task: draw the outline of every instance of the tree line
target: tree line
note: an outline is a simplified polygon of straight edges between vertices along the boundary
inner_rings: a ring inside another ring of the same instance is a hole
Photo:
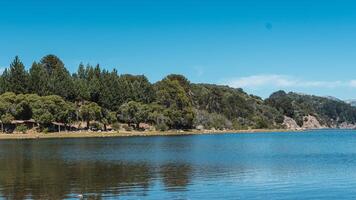
[[[116,121],[127,123],[134,128],[138,128],[139,123],[149,123],[161,130],[174,129],[189,129],[193,127],[194,112],[187,88],[183,84],[191,84],[181,75],[171,75],[152,85],[144,75],[119,75],[115,69],[111,71],[103,69],[98,65],[94,66],[80,64],[76,73],[70,74],[61,60],[54,55],[47,55],[38,62],[34,62],[28,71],[18,56],[15,57],[9,68],[5,69],[0,78],[0,101],[1,105],[0,114],[3,122],[8,123],[12,120],[20,120],[33,119],[44,127],[48,126],[52,122],[60,122],[68,124],[79,120],[86,121],[89,129],[89,121],[97,121],[105,126]]]
[[[144,75],[119,74],[116,69],[109,71],[98,66],[80,64],[76,72],[71,74],[60,59],[54,55],[47,55],[38,62],[34,62],[27,70],[17,55],[10,65],[0,76],[0,115],[2,123],[9,123],[13,120],[23,120],[34,119],[40,126],[40,130],[49,128],[53,122],[59,122],[67,125],[80,121],[86,122],[85,128],[90,128],[93,121],[104,131],[108,125],[119,123],[128,123],[128,129],[140,129],[140,123],[149,124],[158,130],[179,129],[237,129],[260,128],[281,128],[285,115],[294,118],[300,125],[303,116],[307,114],[315,115],[324,122],[328,123],[330,119],[351,122],[355,122],[355,111],[350,105],[313,96],[307,97],[277,92],[265,100],[257,96],[247,94],[242,89],[210,84],[193,84],[186,77],[176,74],[171,74],[156,83],[150,83]]]

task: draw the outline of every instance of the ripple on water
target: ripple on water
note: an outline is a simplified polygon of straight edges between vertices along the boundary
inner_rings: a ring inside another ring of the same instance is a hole
[[[8,141],[0,141],[0,196],[11,199],[51,199],[76,198],[81,194],[88,198],[97,199],[101,198],[114,199],[120,196],[125,199],[349,199],[356,198],[356,131],[346,131],[328,130],[301,134],[289,133],[247,134],[207,135],[171,137],[149,137],[81,139]]]

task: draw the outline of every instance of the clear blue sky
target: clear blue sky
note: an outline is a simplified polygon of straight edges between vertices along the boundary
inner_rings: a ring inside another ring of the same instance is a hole
[[[117,68],[120,73],[145,74],[153,83],[170,73],[180,73],[185,75],[193,82],[203,82],[225,84],[237,87],[243,87],[246,91],[265,97],[277,88],[321,95],[331,95],[343,99],[356,98],[356,5],[353,1],[301,0],[290,1],[282,0],[215,1],[203,0],[140,1],[136,0],[118,1],[100,0],[67,0],[55,1],[33,0],[0,0],[0,68],[7,67],[15,55],[19,55],[28,68],[33,61],[47,54],[55,54],[63,60],[70,71],[74,72],[80,62],[95,64],[100,63],[102,67],[109,69]]]

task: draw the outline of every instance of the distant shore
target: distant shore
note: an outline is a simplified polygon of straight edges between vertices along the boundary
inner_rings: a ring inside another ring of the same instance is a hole
[[[11,133],[13,134],[0,133],[0,140],[11,139],[33,139],[70,138],[92,138],[115,137],[127,137],[140,136],[144,137],[151,136],[173,136],[186,135],[221,134],[225,134],[232,133],[241,134],[271,132],[299,132],[303,130],[278,129],[251,129],[249,130],[228,130],[222,131],[218,130],[214,131],[201,131],[197,130],[187,131],[131,131],[106,132],[90,132],[86,131],[66,132],[42,133],[28,133],[24,134],[20,133]]]

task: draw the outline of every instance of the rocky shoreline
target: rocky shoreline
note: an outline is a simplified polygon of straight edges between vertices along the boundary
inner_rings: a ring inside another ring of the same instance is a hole
[[[299,130],[318,129],[326,129],[330,128],[347,129],[356,129],[356,124],[352,124],[344,122],[339,124],[326,125],[322,125],[315,116],[309,115],[303,117],[303,122],[302,126],[298,125],[296,121],[293,119],[289,117],[285,116],[284,117],[283,125],[287,128],[286,129],[295,130]]]

